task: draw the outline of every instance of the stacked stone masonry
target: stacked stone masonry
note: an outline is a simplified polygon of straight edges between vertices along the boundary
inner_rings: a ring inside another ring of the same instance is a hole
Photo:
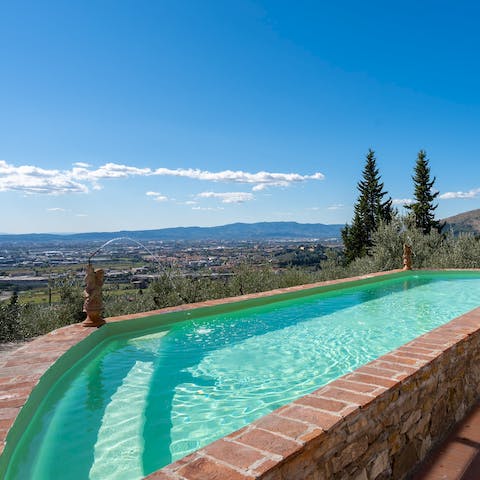
[[[374,480],[407,478],[428,453],[480,398],[480,307],[432,331],[311,393],[239,430],[148,476],[149,480],[244,480],[248,479],[281,480],[323,479]],[[24,347],[24,358],[16,352],[15,359],[3,363],[0,378],[0,405],[2,409],[0,433],[4,439],[16,415],[46,367],[70,346],[89,334],[77,326],[70,326],[45,336]],[[201,305],[220,304],[215,300]],[[125,316],[114,320],[130,319],[134,316]],[[34,363],[36,357],[40,362],[37,368]],[[51,347],[58,342],[58,348]]]

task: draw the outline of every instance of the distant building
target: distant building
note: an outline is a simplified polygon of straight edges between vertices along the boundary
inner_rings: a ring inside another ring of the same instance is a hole
[[[21,276],[0,276],[0,286],[16,286],[26,288],[42,287],[48,285],[48,277],[33,276],[29,276],[23,275]]]

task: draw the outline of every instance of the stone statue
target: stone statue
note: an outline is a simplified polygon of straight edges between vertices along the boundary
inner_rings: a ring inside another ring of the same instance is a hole
[[[89,263],[87,266],[85,278],[85,284],[86,284],[84,293],[85,299],[83,311],[87,313],[87,317],[83,323],[83,326],[88,327],[98,327],[106,323],[102,316],[103,311],[102,288],[104,281],[104,273],[103,269],[94,270],[93,266]]]
[[[403,249],[403,270],[412,270],[412,249],[410,245],[404,244]]]

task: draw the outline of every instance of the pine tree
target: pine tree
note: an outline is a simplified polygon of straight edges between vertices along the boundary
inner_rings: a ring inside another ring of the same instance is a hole
[[[430,169],[425,150],[420,150],[418,154],[417,159],[412,178],[414,182],[414,192],[415,202],[405,207],[412,212],[416,228],[420,229],[424,234],[428,234],[434,229],[440,232],[444,225],[435,219],[434,211],[438,206],[438,204],[434,205],[433,202],[440,192],[433,192],[432,190],[436,177],[430,180]]]
[[[354,216],[351,225],[346,225],[342,232],[342,237],[344,245],[345,256],[347,263],[357,258],[368,254],[372,244],[372,235],[377,229],[381,222],[389,223],[392,218],[392,202],[391,197],[384,201],[383,198],[388,193],[383,191],[384,185],[381,181],[381,177],[377,168],[375,154],[370,148],[366,156],[366,161],[364,169],[362,173],[363,178],[358,184],[359,196],[354,208]]]

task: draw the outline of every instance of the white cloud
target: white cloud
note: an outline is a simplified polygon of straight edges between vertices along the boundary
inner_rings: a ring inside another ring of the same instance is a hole
[[[414,200],[409,198],[406,198],[402,199],[392,199],[392,205],[409,205],[415,202],[414,201]]]
[[[52,212],[65,212],[66,210],[66,209],[58,207],[53,207],[55,208],[47,208],[47,211]]]
[[[344,208],[344,205],[340,203],[336,203],[338,204],[333,204],[328,206],[327,209],[330,210],[338,210]]]
[[[168,200],[168,197],[158,192],[153,191],[149,191],[145,193],[147,194],[145,195],[153,197],[155,201],[163,202]]]
[[[110,178],[126,178],[132,176],[147,176],[152,175],[152,170],[149,168],[140,168],[123,165],[112,163],[107,163],[96,170],[78,169],[79,170],[86,170],[88,173],[88,178],[94,180]],[[79,172],[81,177],[84,172]]]
[[[309,180],[324,180],[324,175],[318,172],[311,175],[303,175],[296,173],[275,173],[262,171],[255,173],[228,170],[217,172],[212,172],[196,169],[176,169],[158,168],[153,173],[154,175],[183,177],[193,179],[220,182],[252,184],[258,184],[256,188],[262,189],[266,186],[286,186],[294,183],[303,182]]]
[[[77,217],[88,217],[88,215],[86,214],[80,213],[75,215]]]
[[[247,201],[250,201],[254,199],[254,194],[247,192],[226,192],[222,193],[212,192],[203,192],[197,195],[198,198],[216,198],[221,200],[221,202],[226,204],[233,203],[243,203]]]
[[[54,169],[46,169],[29,165],[14,166],[0,159],[0,191],[15,190],[30,194],[40,193],[47,194],[88,193],[91,187],[95,190],[101,189],[100,180],[122,179],[134,177],[159,176],[173,177],[215,182],[246,184],[253,185],[253,191],[261,191],[268,187],[283,187],[312,180],[324,180],[324,175],[318,172],[310,175],[304,175],[297,173],[285,173],[260,171],[255,173],[227,170],[215,172],[197,169],[142,168],[109,162],[95,169],[85,162],[76,162],[71,169],[64,170]]]
[[[74,179],[70,171],[62,171],[54,169],[49,170],[29,165],[15,166],[9,164],[3,160],[0,160],[0,191],[19,191],[24,193],[33,194],[37,193],[42,194],[88,193],[88,187]]]
[[[217,211],[224,210],[224,207],[205,207],[196,206],[192,207],[192,210],[199,211]]]
[[[478,189],[472,189],[466,192],[459,191],[455,192],[447,192],[438,196],[441,199],[469,199],[478,197],[480,194],[480,188],[476,188]]]

